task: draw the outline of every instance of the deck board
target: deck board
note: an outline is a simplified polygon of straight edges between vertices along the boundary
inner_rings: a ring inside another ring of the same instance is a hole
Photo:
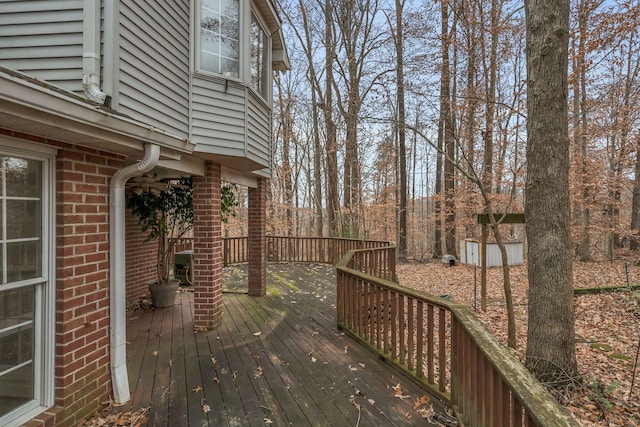
[[[189,416],[188,415],[187,399],[180,398],[188,394],[187,382],[186,357],[185,353],[186,349],[184,333],[191,333],[191,331],[184,328],[184,322],[181,298],[177,304],[172,307],[172,318],[173,324],[176,330],[172,337],[170,376],[171,380],[171,386],[169,390],[169,396],[167,420],[167,425],[172,426],[177,426],[188,425]],[[190,309],[186,311],[190,314]]]
[[[226,275],[225,286],[230,292],[223,294],[223,313],[221,325],[212,332],[193,332],[193,294],[188,292],[178,293],[174,307],[139,310],[128,315],[128,367],[132,396],[130,410],[148,408],[148,426],[261,426],[265,425],[326,426],[430,425],[414,407],[415,399],[428,393],[336,328],[335,311],[335,271],[332,267],[300,264],[270,264],[267,296],[258,298],[241,293],[246,287],[246,274],[235,272]],[[393,386],[401,386],[406,399],[397,398]]]

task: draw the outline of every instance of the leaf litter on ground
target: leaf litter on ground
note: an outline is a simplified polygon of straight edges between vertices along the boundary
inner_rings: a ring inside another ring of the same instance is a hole
[[[637,314],[640,310],[640,291],[628,291],[574,296],[576,344],[581,383],[575,390],[564,393],[555,392],[556,398],[570,409],[575,419],[584,426],[640,426],[640,368],[635,371],[635,387],[630,391],[633,375],[634,361],[640,338],[640,321]],[[439,262],[415,263],[407,262],[398,264],[397,269],[400,284],[435,295],[449,294],[451,300],[465,304],[478,316],[500,343],[506,346],[507,338],[507,320],[501,267],[487,269],[487,311],[480,310],[480,269],[469,265],[448,266]],[[637,259],[625,258],[612,261],[574,262],[574,288],[585,288],[623,286],[630,285],[640,285],[640,266],[633,265]],[[527,329],[527,270],[525,266],[510,266],[513,298],[516,316],[517,338],[516,356],[523,362],[525,358]]]

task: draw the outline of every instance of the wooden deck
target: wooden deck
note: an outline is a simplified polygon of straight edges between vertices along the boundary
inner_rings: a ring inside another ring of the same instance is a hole
[[[238,267],[225,273],[224,315],[222,325],[215,331],[194,333],[192,325],[192,292],[178,293],[175,306],[164,309],[144,309],[130,312],[128,322],[128,366],[132,397],[130,409],[148,408],[148,426],[262,426],[270,424],[277,426],[329,426],[432,425],[423,417],[430,414],[431,405],[441,414],[440,403],[426,397],[427,392],[372,353],[336,329],[335,286],[335,270],[330,266],[302,264],[269,264],[267,296],[260,298],[250,297],[243,293],[246,288],[246,272]]]

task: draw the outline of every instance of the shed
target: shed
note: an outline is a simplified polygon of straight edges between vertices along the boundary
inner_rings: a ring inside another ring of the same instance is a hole
[[[469,264],[477,266],[481,265],[481,260],[480,255],[482,246],[480,241],[473,239],[460,240],[460,263]],[[523,242],[519,241],[505,242],[507,252],[508,265],[522,265],[524,261],[524,251]],[[487,242],[487,267],[494,267],[502,265],[500,250],[497,243],[493,242]]]

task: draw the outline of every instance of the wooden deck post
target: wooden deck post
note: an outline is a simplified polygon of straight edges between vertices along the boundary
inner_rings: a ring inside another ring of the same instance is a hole
[[[257,188],[249,188],[248,195],[249,208],[248,211],[248,294],[254,296],[264,296],[266,293],[266,239],[265,235],[266,231],[266,187],[267,183],[266,179],[258,178]]]
[[[194,239],[194,311],[193,316],[194,330],[208,330],[213,329],[220,323],[222,310],[222,260],[221,185],[221,165],[208,161],[205,165],[205,176],[201,177],[195,176],[193,180]]]

